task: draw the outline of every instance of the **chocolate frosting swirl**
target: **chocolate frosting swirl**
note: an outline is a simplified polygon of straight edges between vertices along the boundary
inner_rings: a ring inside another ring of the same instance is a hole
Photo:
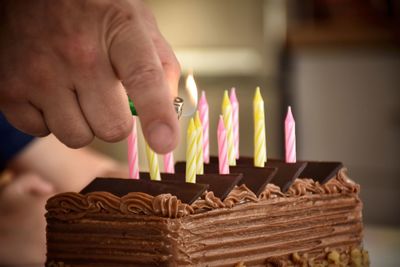
[[[223,203],[224,203],[226,207],[230,208],[237,204],[246,201],[258,202],[258,199],[254,193],[243,184],[239,186],[235,186],[235,187],[229,194],[226,198]]]
[[[77,193],[70,192],[59,194],[49,199],[46,205],[47,212],[46,217],[53,217],[61,220],[66,219],[75,219],[83,217],[88,214],[104,213],[123,214],[139,214],[154,215],[172,218],[179,218],[194,213],[194,209],[190,205],[182,203],[177,197],[170,194],[162,194],[155,197],[149,195],[145,193],[135,192],[130,193],[120,198],[107,192],[95,192],[84,195]]]
[[[325,184],[321,186],[324,191],[325,194],[342,193],[359,193],[360,191],[360,185],[357,184],[348,177],[346,168],[341,168],[343,169],[340,169],[337,175],[336,179],[332,179],[328,182]]]
[[[280,187],[273,184],[267,184],[266,188],[264,190],[260,195],[259,197],[261,200],[270,199],[281,197],[284,197],[284,195],[281,191]]]
[[[216,197],[212,191],[207,191],[203,194],[202,198],[200,198],[197,200],[192,204],[192,208],[197,211],[206,210],[208,210],[220,208],[224,208],[225,206],[223,202],[222,202],[220,198]]]
[[[170,194],[162,194],[154,197],[145,193],[137,192],[132,192],[120,198],[108,192],[94,192],[84,195],[77,193],[61,193],[49,199],[46,205],[47,212],[46,216],[56,218],[61,220],[81,218],[89,214],[100,214],[104,213],[125,215],[130,214],[135,214],[156,215],[161,217],[178,218],[203,211],[221,208],[230,208],[244,202],[255,202],[263,200],[286,197],[296,197],[315,194],[335,194],[339,193],[354,194],[359,193],[360,187],[347,176],[346,169],[342,168],[333,179],[322,185],[311,179],[306,178],[296,179],[295,181],[286,193],[282,192],[279,187],[273,184],[268,184],[258,198],[253,192],[244,185],[236,186],[229,194],[223,202],[210,191],[206,192],[197,200],[191,205],[183,203],[177,197]]]
[[[323,193],[323,190],[321,190],[319,183],[314,181],[311,179],[296,179],[292,185],[285,194],[285,195],[289,197],[300,196],[308,195],[312,194]]]

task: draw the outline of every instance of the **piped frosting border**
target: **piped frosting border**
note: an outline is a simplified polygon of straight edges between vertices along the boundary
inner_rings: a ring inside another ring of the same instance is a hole
[[[224,201],[215,196],[213,192],[205,192],[202,197],[197,200],[191,205],[185,204],[175,196],[168,194],[162,194],[154,197],[145,193],[135,192],[129,193],[123,197],[119,197],[107,192],[94,192],[84,195],[72,192],[63,193],[56,195],[49,199],[46,205],[47,212],[46,217],[62,220],[78,219],[91,214],[150,215],[169,218],[180,218],[192,214],[220,208],[231,208],[242,203],[281,198],[299,197],[318,194],[324,195],[335,194],[358,194],[360,189],[359,185],[352,181],[347,175],[347,170],[343,167],[334,178],[322,185],[315,181],[309,178],[302,178],[296,179],[287,192],[283,193],[278,186],[272,184],[268,184],[263,192],[258,197],[244,185],[238,186],[232,190]]]

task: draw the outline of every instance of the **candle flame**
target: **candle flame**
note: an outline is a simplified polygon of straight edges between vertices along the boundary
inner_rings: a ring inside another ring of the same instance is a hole
[[[186,90],[191,102],[191,105],[197,106],[198,98],[198,92],[196,83],[194,79],[193,74],[189,74],[187,77],[186,82]]]
[[[189,116],[193,115],[197,108],[198,102],[198,93],[197,86],[192,73],[191,73],[187,76],[186,80],[186,84],[185,97],[184,95],[185,102],[182,116]]]

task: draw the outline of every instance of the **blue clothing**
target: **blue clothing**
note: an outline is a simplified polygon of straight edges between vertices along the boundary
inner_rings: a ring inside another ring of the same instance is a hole
[[[23,133],[15,128],[10,124],[8,122],[0,111],[0,171],[4,169],[8,161],[9,161],[19,152],[34,139],[34,137]]]

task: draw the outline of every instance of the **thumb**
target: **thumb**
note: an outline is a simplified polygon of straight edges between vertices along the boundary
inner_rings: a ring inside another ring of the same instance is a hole
[[[139,114],[144,136],[152,149],[158,153],[165,153],[169,152],[175,148],[179,139],[179,129],[177,116],[174,110],[172,93],[164,73],[162,64],[159,58],[155,47],[143,24],[138,21],[124,24],[125,29],[120,31],[114,37],[109,50],[112,64],[134,104]]]

